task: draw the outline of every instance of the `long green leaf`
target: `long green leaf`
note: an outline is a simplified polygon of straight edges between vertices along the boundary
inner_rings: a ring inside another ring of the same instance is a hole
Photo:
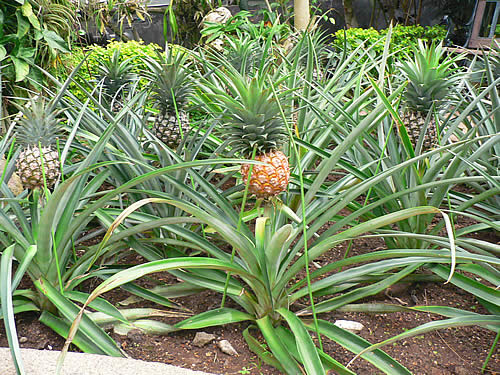
[[[388,214],[365,222],[348,229],[338,234],[333,235],[312,246],[309,250],[310,261],[314,259],[339,243],[356,237],[366,232],[369,232],[385,226],[417,215],[440,212],[440,210],[434,207],[427,206],[411,208]],[[304,267],[304,257],[301,257],[287,270],[277,284],[277,288],[283,288],[288,281],[294,278],[297,273]]]
[[[317,281],[311,285],[313,292],[320,290],[326,287],[328,288],[334,285],[340,285],[349,281],[351,278],[356,277],[373,274],[382,274],[396,268],[425,264],[427,262],[439,262],[444,261],[439,259],[431,257],[408,257],[396,258],[384,260],[350,268]],[[293,301],[300,297],[299,296],[308,294],[304,287],[303,289],[293,295]],[[390,280],[397,280],[397,277]],[[369,290],[365,291],[369,293]]]
[[[89,301],[103,293],[147,275],[153,273],[185,268],[199,268],[220,269],[252,279],[254,277],[239,267],[233,264],[215,259],[205,258],[185,258],[177,258],[161,260],[138,265],[119,272],[115,274],[105,281],[94,290],[89,297]]]
[[[178,331],[177,328],[169,324],[155,320],[149,319],[141,319],[128,324],[120,323],[114,325],[114,332],[123,335],[134,329],[138,329],[142,331],[147,334],[156,335],[166,335],[170,333]]]
[[[285,371],[286,374],[291,375],[302,375],[303,373],[301,369],[293,357],[289,353],[287,349],[281,341],[278,335],[277,335],[269,317],[267,315],[262,318],[258,319],[256,322],[272,352],[277,360],[278,360]]]
[[[151,289],[146,289],[150,292],[161,296],[165,298],[173,298],[189,296],[195,294],[199,293],[205,290],[206,288],[187,282],[181,282],[171,285],[162,285],[154,287]],[[123,306],[134,303],[138,302],[142,299],[138,296],[132,296],[118,303]]]
[[[363,287],[359,287],[349,292],[342,294],[341,295],[316,304],[315,309],[316,313],[319,313],[334,310],[348,303],[354,302],[371,295],[374,295],[384,290],[399,281],[406,276],[414,272],[415,270],[423,265],[422,263],[417,263],[408,265],[398,272],[393,274],[388,275],[382,280],[376,283]],[[297,313],[297,315],[302,315],[311,313],[311,309],[307,308]]]
[[[251,335],[249,331],[252,325],[244,330],[242,334],[250,349],[252,351],[264,362],[276,368],[280,372],[284,373],[285,371],[281,365],[272,354],[266,349],[265,345],[261,344],[256,338]]]
[[[370,347],[371,344],[366,340],[348,331],[338,327],[327,321],[323,320],[319,320],[319,324],[320,332],[327,337],[336,342],[348,350],[354,353],[359,353],[366,348]],[[411,372],[380,349],[377,349],[373,351],[362,355],[362,358],[368,361],[387,374],[394,375],[398,374],[405,375],[411,374]],[[310,330],[315,330],[315,326],[312,321],[306,322],[305,323]]]
[[[94,342],[102,351],[108,355],[122,358],[123,354],[114,341],[99,327],[87,317],[83,316],[81,327],[81,331],[86,337]],[[72,322],[77,316],[80,308],[61,294],[44,279],[39,279],[34,282],[37,289],[42,293],[57,307],[59,312],[67,319]]]
[[[121,286],[122,289],[127,291],[137,296],[150,301],[157,303],[166,307],[181,309],[183,308],[174,303],[167,298],[154,292],[147,289],[141,287],[132,283],[128,283]]]
[[[197,315],[184,320],[176,324],[175,327],[179,329],[196,329],[227,324],[250,320],[254,320],[253,316],[241,311],[229,308],[217,308],[219,309],[212,310],[198,314]]]
[[[196,258],[182,257],[177,258],[155,261],[135,266],[114,274],[97,287],[91,294],[89,298],[89,302],[101,294],[127,283],[149,274],[153,273],[185,268],[198,268],[221,269],[251,279],[255,277],[234,264],[214,259],[206,258]]]
[[[383,346],[399,340],[435,330],[454,327],[459,327],[475,325],[493,325],[500,326],[500,316],[474,316],[468,315],[465,316],[429,322],[404,332],[405,333],[400,334],[364,349],[353,358],[350,362],[351,363],[357,358],[366,353],[370,352]]]
[[[283,252],[289,250],[284,248],[285,241],[290,237],[293,228],[291,224],[286,224],[274,232],[269,242],[266,246],[265,254],[267,258],[268,275],[271,285],[273,284],[277,275],[279,271],[279,265],[284,256]]]
[[[498,305],[500,300],[500,291],[489,287],[482,284],[466,276],[459,274],[455,273],[451,278],[450,282],[456,286],[468,292],[493,304]],[[428,267],[435,273],[441,277],[446,278],[445,272],[450,273],[449,268],[442,265],[432,265]]]
[[[284,317],[295,337],[298,352],[307,374],[314,375],[325,374],[325,370],[320,359],[317,349],[313,342],[311,337],[304,326],[301,320],[292,312],[286,309],[278,309],[277,311]]]
[[[25,312],[39,312],[40,308],[33,303],[31,302],[28,302],[24,303],[15,305],[13,309],[14,315]],[[3,315],[0,309],[0,319],[3,319]]]
[[[17,334],[14,316],[12,297],[12,259],[15,243],[4,250],[0,259],[0,285],[3,285],[0,289],[0,301],[4,324],[8,342],[16,372],[19,375],[25,374],[24,366],[22,360],[19,343],[17,338]]]
[[[447,317],[461,317],[465,315],[474,316],[483,316],[480,314],[469,311],[445,306],[412,306],[414,307],[399,305],[380,303],[361,303],[359,304],[344,305],[336,311],[349,312],[360,312],[374,314],[390,313],[397,312],[406,311],[421,312],[437,314]],[[487,325],[486,328],[496,332],[500,332],[500,326]],[[495,311],[490,311],[491,314],[499,315],[498,307]],[[493,306],[490,303],[489,306]],[[479,299],[480,303],[481,299]]]
[[[70,323],[66,320],[55,316],[47,311],[43,311],[39,319],[41,322],[53,330],[62,337],[66,338],[70,328]],[[76,346],[86,353],[89,353],[105,355],[106,353],[97,346],[92,339],[89,338],[80,332],[78,332],[75,337],[74,341],[73,341]]]
[[[12,284],[12,290],[15,291],[26,271],[29,267],[31,262],[37,251],[37,245],[30,245],[26,250],[22,259],[18,260],[19,262]]]
[[[121,314],[119,310],[106,300],[101,298],[97,298],[87,306],[91,307],[91,308],[104,313],[110,316],[123,323],[129,323],[127,319]],[[70,299],[84,304],[90,295],[87,293],[76,291],[66,291],[63,295]]]
[[[174,312],[150,308],[131,308],[129,309],[121,309],[120,312],[128,321],[135,321],[141,319],[156,317],[185,317],[191,315],[186,313]],[[117,318],[101,312],[90,312],[85,314],[90,317],[95,323],[101,326],[104,325],[118,323],[119,321]]]
[[[327,373],[333,371],[339,375],[355,375],[355,373],[348,369],[346,367],[318,348],[317,350],[324,367]],[[297,359],[300,360],[300,356],[298,351],[295,337],[291,331],[282,326],[278,326],[276,329],[280,338],[284,344],[289,350],[292,355]]]

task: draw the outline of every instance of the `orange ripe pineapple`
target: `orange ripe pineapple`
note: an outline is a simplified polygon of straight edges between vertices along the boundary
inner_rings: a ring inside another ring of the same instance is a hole
[[[249,192],[260,198],[267,198],[275,195],[287,189],[290,174],[288,162],[288,159],[284,153],[280,151],[272,151],[270,152],[255,156],[255,160],[263,162],[270,165],[254,165],[249,185]],[[241,173],[243,178],[243,182],[246,184],[249,176],[250,168],[250,164],[243,164],[241,168]]]
[[[287,189],[290,173],[288,159],[283,152],[278,150],[286,140],[286,131],[277,100],[273,96],[272,91],[263,87],[263,83],[256,79],[247,82],[242,76],[236,76],[240,81],[237,85],[239,93],[236,99],[229,97],[225,98],[224,103],[227,111],[224,129],[231,145],[235,150],[240,152],[245,157],[250,159],[255,149],[255,160],[267,163],[263,165],[254,165],[250,173],[250,164],[242,164],[241,169],[243,184],[247,182],[250,175],[249,187],[249,192],[260,198],[268,199]]]

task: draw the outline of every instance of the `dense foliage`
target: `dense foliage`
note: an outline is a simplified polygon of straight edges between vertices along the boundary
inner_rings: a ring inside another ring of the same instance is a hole
[[[500,80],[494,73],[498,57],[491,52],[460,66],[461,56],[443,57],[442,45],[409,39],[408,35],[427,33],[429,38],[442,31],[394,28],[375,35],[373,31],[354,32],[347,50],[330,49],[320,32],[294,33],[277,18],[254,25],[242,14],[224,25],[212,25],[205,37],[221,40],[222,50],[206,44],[192,50],[170,45],[164,51],[153,45],[114,42],[106,47],[91,47],[89,52],[77,48],[67,63],[71,73],[46,74],[50,84],[23,104],[16,119],[8,122],[0,143],[0,151],[6,158],[0,183],[0,310],[18,372],[23,372],[14,316],[27,311],[39,312],[41,321],[85,352],[123,356],[123,351],[102,327],[120,327],[120,333],[138,327],[148,333],[161,334],[246,321],[247,327],[242,333],[250,348],[265,362],[288,374],[325,374],[329,369],[344,375],[354,371],[323,350],[322,339],[328,337],[388,374],[410,374],[409,370],[381,350],[383,344],[436,329],[477,324],[499,334],[500,245],[470,238],[471,232],[499,230],[500,179],[498,175]],[[413,310],[440,317],[376,345],[319,317],[320,313],[338,310],[376,313]],[[399,282],[449,282],[475,296],[486,312],[481,313],[442,306],[406,306],[366,303],[366,299]],[[30,139],[30,148],[39,152],[29,160],[18,141],[19,127],[26,124],[39,130],[58,125],[58,136],[51,133],[50,152],[60,160],[49,184],[44,141]],[[354,256],[349,254],[319,268],[310,266],[337,245],[357,238],[382,238],[387,246]],[[222,304],[195,316],[170,298],[194,295],[207,289],[222,294]],[[119,286],[132,294],[135,301],[149,300],[159,305],[158,309],[129,308],[109,303],[102,294]],[[146,289],[136,281],[164,270],[178,281]],[[40,184],[14,190],[9,182],[20,174],[41,175]],[[145,263],[124,267],[123,258],[140,255]],[[82,291],[82,282],[91,279],[100,284],[91,292]],[[152,318],[176,314],[177,322],[169,325]],[[31,278],[34,288],[19,288],[23,276]],[[455,225],[461,216],[470,219],[464,227]],[[253,190],[254,176],[264,192]],[[48,106],[33,105],[38,98]],[[410,105],[417,100],[431,105]],[[238,308],[227,307],[230,298]]]
[[[416,45],[419,39],[423,40],[427,42],[444,40],[447,32],[446,27],[437,25],[432,27],[396,25],[392,30],[390,42],[393,48],[393,52],[399,53],[399,57],[402,58],[406,48],[411,47]],[[366,29],[356,28],[352,28],[345,30],[340,30],[335,33],[335,39],[333,43],[336,48],[341,49],[345,47],[350,51],[356,49],[361,45],[368,46],[372,49],[374,54],[380,54],[384,49],[384,45],[389,29],[377,30],[373,28]]]
[[[35,82],[41,83],[42,75],[38,69],[33,69],[34,64],[46,69],[60,62],[60,54],[68,52],[75,35],[75,25],[74,8],[70,2],[63,1],[57,3],[41,0],[31,2],[26,0],[14,1],[3,1],[0,9],[0,60],[3,64],[2,73],[10,82],[19,82],[24,81],[28,78]]]

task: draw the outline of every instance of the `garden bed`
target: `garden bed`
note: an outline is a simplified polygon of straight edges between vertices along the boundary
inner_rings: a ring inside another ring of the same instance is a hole
[[[216,340],[201,348],[192,345],[195,331],[182,331],[163,336],[150,336],[134,330],[125,336],[112,333],[113,337],[130,357],[147,361],[154,361],[216,374],[280,374],[277,370],[261,362],[248,348],[241,333],[249,323],[239,323],[225,326],[208,328],[203,331],[216,335]],[[494,332],[475,326],[433,331],[386,346],[382,349],[415,374],[442,375],[481,374],[481,368],[495,338]],[[370,302],[391,303],[411,305],[436,305],[453,307],[478,313],[487,313],[473,296],[450,284],[436,283],[422,283],[402,286],[370,298]],[[326,314],[321,314],[321,318],[333,322],[339,318],[361,322],[365,327],[359,334],[374,344],[425,323],[440,318],[430,313],[401,312],[386,314],[374,314],[333,312]],[[38,321],[36,313],[16,314],[17,329],[22,348],[31,348],[47,350],[60,350],[64,343],[63,339]],[[178,303],[196,313],[215,308],[221,303],[221,295],[208,291],[196,296],[176,299]],[[355,356],[337,344],[326,339],[323,343],[325,351],[344,365]],[[378,248],[382,243],[377,241],[358,239],[351,251],[353,256]],[[350,368],[358,374],[379,374],[374,366],[361,359],[357,359]],[[345,244],[332,249],[315,263],[321,265],[341,258],[345,251]],[[238,356],[230,356],[221,352],[216,345],[216,341],[229,340],[238,353]],[[497,352],[490,360],[485,374],[500,374],[500,358]],[[111,302],[123,301],[129,293],[116,289],[106,295]],[[499,238],[490,231],[475,235],[481,239],[498,243]],[[8,346],[3,325],[0,329],[0,347]],[[159,307],[149,302],[143,302],[128,307]],[[181,319],[165,318],[165,323],[174,323]],[[159,274],[162,281],[171,277],[167,274]]]
[[[71,350],[158,361],[212,373],[319,375],[329,371],[341,374],[499,374],[499,355],[492,352],[499,342],[500,218],[499,124],[498,54],[485,54],[466,64],[460,55],[448,53],[433,35],[433,43],[403,36],[396,26],[358,46],[347,41],[335,47],[318,30],[297,33],[272,11],[256,24],[245,13],[205,29],[203,43],[192,50],[170,44],[164,50],[136,43],[111,43],[105,48],[95,47],[87,59],[76,53],[63,64],[76,69],[45,76],[46,87],[35,95],[13,89],[32,71],[12,57],[12,88],[1,93],[7,112],[0,124],[6,132],[0,143],[0,154],[5,156],[2,181],[20,180],[24,186],[16,193],[2,183],[0,198],[0,346],[11,346],[15,364],[22,359],[18,347],[61,350],[68,334],[72,339]],[[16,25],[27,10],[16,5],[8,18],[10,37],[22,44]],[[333,324],[340,319],[363,324],[355,334]],[[196,330],[213,335],[206,345],[194,345]],[[79,305],[90,314],[79,322],[77,334],[68,327],[78,319]],[[225,339],[237,350],[231,354],[218,348]],[[354,360],[354,353],[364,354],[370,348],[373,353]],[[375,351],[374,343],[387,345]]]

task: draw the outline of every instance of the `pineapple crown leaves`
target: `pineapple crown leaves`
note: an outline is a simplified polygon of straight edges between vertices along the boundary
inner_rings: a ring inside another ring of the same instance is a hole
[[[17,126],[17,140],[24,145],[40,145],[43,147],[53,145],[61,130],[60,120],[58,116],[63,110],[57,110],[52,104],[44,99],[36,98],[29,98],[28,103],[23,107],[15,104],[23,115]]]
[[[263,82],[255,78],[247,82],[242,76],[241,80],[234,85],[238,88],[239,95],[235,98],[228,95],[218,95],[218,98],[225,109],[223,116],[224,120],[224,134],[230,145],[237,151],[249,156],[255,147],[259,154],[271,151],[279,148],[286,142],[287,135],[278,100],[273,94],[272,89],[263,87]]]
[[[101,59],[99,69],[100,78],[99,80],[103,82],[103,86],[108,95],[113,95],[120,91],[128,84],[136,79],[136,75],[132,73],[134,66],[132,58],[127,59],[123,61],[120,61],[120,50],[116,49],[110,59]]]
[[[251,39],[250,37],[245,37],[241,39],[233,38],[227,38],[228,45],[224,52],[224,57],[237,71],[244,75],[246,72],[253,73],[258,69],[264,54],[263,46],[261,46],[258,40]]]
[[[412,59],[408,56],[408,61],[401,61],[398,65],[401,70],[409,81],[405,94],[405,101],[406,105],[409,109],[421,112],[426,112],[432,108],[432,106],[439,107],[443,101],[450,93],[451,89],[455,82],[461,79],[463,75],[458,68],[454,68],[456,62],[462,58],[462,55],[450,56],[445,56],[445,51],[441,43],[427,45],[421,40],[419,40]]]
[[[175,101],[179,107],[185,106],[192,95],[194,91],[194,81],[189,66],[186,53],[180,51],[174,55],[168,50],[165,55],[157,52],[158,55],[156,59],[152,58],[148,58],[144,60],[150,71],[146,72],[146,78],[150,80],[150,89],[152,93],[152,98],[156,103],[157,106],[163,111],[173,110]]]

